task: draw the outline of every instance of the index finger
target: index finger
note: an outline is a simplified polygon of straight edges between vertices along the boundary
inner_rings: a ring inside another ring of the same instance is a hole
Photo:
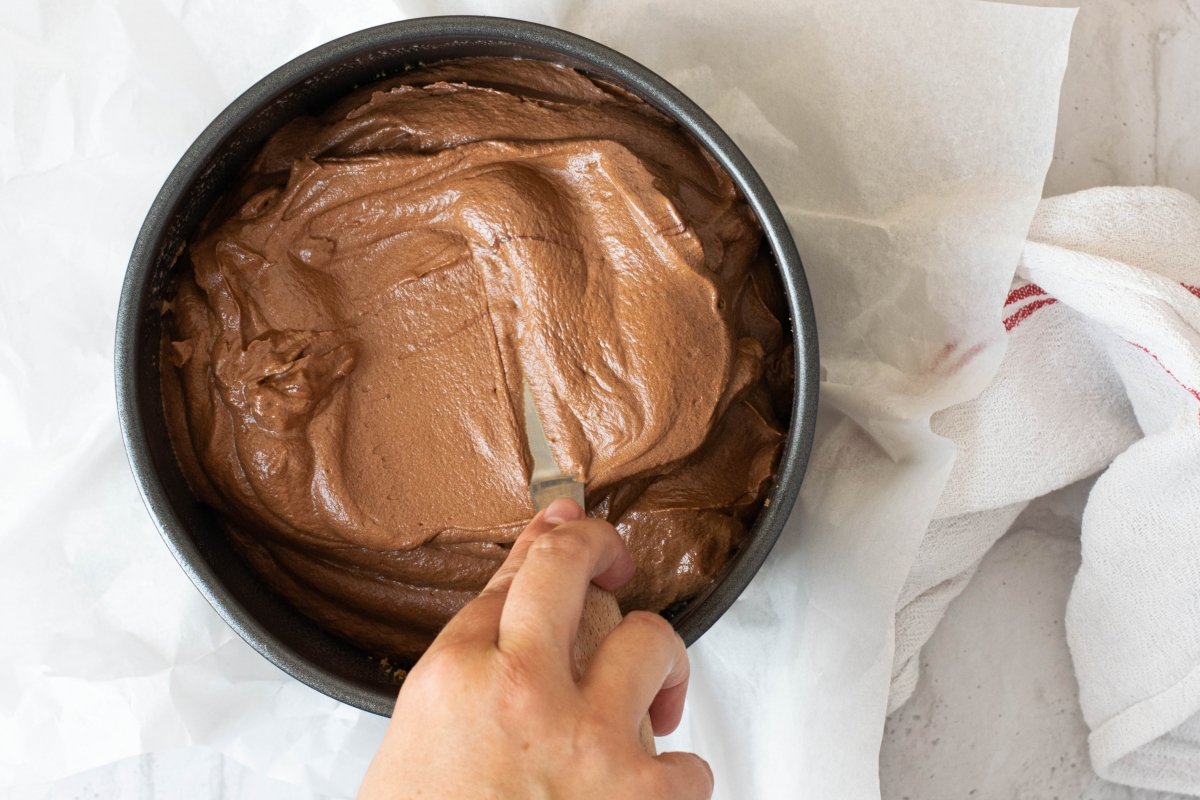
[[[540,536],[565,522],[577,520],[583,516],[583,510],[571,500],[561,499],[553,502],[545,509],[537,514],[515,541],[508,556],[477,597],[468,602],[447,624],[426,652],[452,644],[475,642],[493,645],[497,643],[501,615],[512,581],[526,558],[530,545]]]
[[[561,525],[539,537],[531,543],[523,563],[515,576],[500,618],[499,643],[500,649],[521,649],[543,659],[545,668],[571,670],[571,654],[589,584],[595,581],[601,588],[614,589],[628,581],[634,571],[634,564],[624,542],[610,523],[595,519],[583,519]]]

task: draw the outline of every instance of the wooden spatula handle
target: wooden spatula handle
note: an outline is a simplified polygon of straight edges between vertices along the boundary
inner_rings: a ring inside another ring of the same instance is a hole
[[[586,596],[582,615],[575,643],[574,656],[577,674],[582,674],[592,659],[601,642],[622,621],[622,615],[615,597],[609,592],[599,588],[594,585],[590,585]],[[649,717],[645,716],[640,722],[639,735],[643,748],[651,755],[656,755],[656,750]]]

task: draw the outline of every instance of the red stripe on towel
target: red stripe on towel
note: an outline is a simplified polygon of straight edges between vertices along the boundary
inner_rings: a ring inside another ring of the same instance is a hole
[[[1056,298],[1048,297],[1028,304],[1022,307],[1017,311],[1003,320],[1006,331],[1010,332],[1039,309],[1052,305],[1058,302]]]
[[[1191,387],[1184,383],[1161,361],[1157,355],[1144,346],[1129,340],[1129,344],[1151,356],[1154,361],[1180,386],[1199,402],[1200,400],[1200,390]]]
[[[1035,284],[1030,283],[1013,290],[1009,293],[1005,301],[1005,306],[1033,297],[1046,294],[1045,290]]]

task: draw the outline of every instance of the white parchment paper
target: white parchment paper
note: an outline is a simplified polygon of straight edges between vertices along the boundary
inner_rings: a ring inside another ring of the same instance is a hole
[[[929,432],[929,414],[977,394],[994,374],[1004,347],[999,314],[1050,159],[1058,97],[1073,12],[959,0],[844,3],[839,0],[531,2],[189,2],[185,0],[16,1],[0,19],[0,605],[0,786],[46,780],[142,752],[205,744],[273,776],[338,796],[352,793],[383,732],[383,720],[336,703],[284,676],[231,633],[188,582],[158,538],[128,473],[116,423],[111,364],[115,305],[130,247],[150,201],[186,145],[234,96],[281,62],[331,38],[372,24],[433,13],[488,13],[535,19],[591,36],[640,60],[683,89],[725,126],[764,176],[795,231],[816,302],[823,363],[822,408],[817,442],[797,511],[768,564],[733,609],[692,650],[694,683],[685,724],[664,746],[695,749],[713,762],[721,798],[878,797],[877,762],[891,665],[894,604],[954,457],[952,446]]]

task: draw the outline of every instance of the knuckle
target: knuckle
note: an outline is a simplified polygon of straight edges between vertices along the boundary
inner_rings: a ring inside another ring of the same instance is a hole
[[[593,714],[583,714],[576,720],[572,737],[572,742],[574,753],[583,754],[600,752],[611,738],[610,724],[605,720]]]
[[[640,781],[645,797],[655,800],[669,800],[678,796],[676,789],[666,770],[652,762],[644,768],[640,777]]]
[[[588,517],[570,524],[574,527],[584,530],[593,535],[597,534],[602,535],[615,534],[617,529],[605,519],[601,518]]]
[[[556,531],[548,535],[541,536],[532,543],[531,549],[537,552],[540,557],[547,557],[572,561],[586,558],[589,554],[591,549],[586,535],[577,530],[566,529]]]
[[[589,518],[573,524],[573,528],[586,538],[594,541],[612,543],[621,541],[620,537],[615,528],[605,520]]]
[[[712,772],[705,760],[691,753],[671,753],[669,765],[652,760],[643,767],[638,776],[643,788],[642,796],[656,800],[679,800],[682,796],[697,800],[711,798],[713,789]]]
[[[405,683],[420,684],[422,693],[430,693],[439,696],[456,692],[461,685],[467,664],[474,657],[465,647],[457,645],[448,645],[425,654],[414,667]]]
[[[635,610],[626,615],[624,623],[648,636],[673,640],[677,636],[671,623],[657,613],[639,610]]]

